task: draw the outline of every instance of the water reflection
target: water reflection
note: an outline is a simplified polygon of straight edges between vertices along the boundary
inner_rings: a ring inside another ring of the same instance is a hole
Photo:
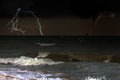
[[[1,68],[0,71],[0,80],[79,80],[77,79],[76,79],[72,77],[68,79],[69,78],[64,78],[60,77],[64,74],[45,74],[41,72],[28,71],[24,70],[24,71],[19,69],[13,68],[8,68],[10,69],[6,68]],[[111,80],[109,79],[108,79],[104,76],[86,76],[84,78],[83,76],[80,80]]]
[[[0,74],[0,80],[68,80],[66,79],[65,79],[57,77],[58,76],[60,75],[58,74],[55,75],[51,74],[45,74],[31,71],[23,71],[19,69],[15,69],[14,67],[14,69],[12,68],[8,70],[6,67],[6,69],[4,68],[2,69],[1,67]],[[50,76],[55,76],[53,78]]]
[[[68,79],[66,78],[60,78],[60,73],[58,76],[51,74],[36,73],[31,71],[21,71],[18,69],[19,70],[15,69],[10,70],[12,71],[8,70],[10,71],[6,70],[3,71],[2,69],[0,72],[0,80],[7,80],[8,78],[8,80],[12,79],[17,80],[77,80],[73,78],[72,77]],[[104,76],[96,77],[98,76],[86,76],[86,77],[79,79],[82,80],[111,80],[109,79],[108,79]]]
[[[21,57],[19,58],[0,58],[0,80],[33,80],[120,80],[120,64],[118,63],[109,63],[91,62],[60,62],[54,61],[50,59],[42,58],[35,58],[25,57]]]

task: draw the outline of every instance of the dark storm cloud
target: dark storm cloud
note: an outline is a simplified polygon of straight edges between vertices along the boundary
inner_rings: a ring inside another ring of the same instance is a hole
[[[1,5],[8,14],[12,14],[18,9],[16,8],[21,8],[26,9],[26,10],[31,8],[33,4],[32,0],[2,0],[1,3]]]
[[[69,7],[68,8],[69,0],[63,0],[65,1],[61,0],[2,0],[1,2],[0,0],[1,4],[1,5],[4,10],[7,14],[12,14],[12,16],[14,12],[15,13],[18,8],[23,8],[21,9],[25,10],[29,11],[27,10],[34,11],[36,12],[34,13],[39,13],[37,14],[43,16],[52,15],[66,13],[67,10],[70,10],[68,9]]]
[[[41,16],[45,16],[58,15],[67,14],[68,15],[70,14],[75,15],[86,16],[93,15],[100,12],[101,11],[107,10],[111,10],[115,11],[116,10],[120,10],[120,1],[118,0],[78,0],[80,1],[76,0],[1,0],[0,3],[0,8],[1,6],[3,11],[4,10],[5,15],[8,14],[12,14],[16,12],[17,8],[23,8],[21,9],[25,10],[29,11],[27,10],[33,11],[37,14]],[[4,12],[2,11],[0,11],[0,12]]]

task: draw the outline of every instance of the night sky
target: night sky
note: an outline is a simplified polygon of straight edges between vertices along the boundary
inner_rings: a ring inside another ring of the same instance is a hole
[[[0,15],[1,13],[0,17],[6,17],[14,14],[17,9],[18,8],[22,8],[23,10],[32,11],[33,11],[38,15],[42,17],[46,17],[60,15],[74,15],[82,17],[87,17],[91,15],[94,15],[102,11],[112,11],[119,12],[120,10],[120,1],[118,0],[75,0],[77,1],[73,0],[0,0]]]

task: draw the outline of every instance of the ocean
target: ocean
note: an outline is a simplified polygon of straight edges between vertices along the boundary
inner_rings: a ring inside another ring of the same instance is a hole
[[[27,80],[33,79],[38,80],[120,80],[119,73],[120,75],[120,53],[119,55],[120,49],[120,37],[102,36],[53,36],[0,36],[0,75],[2,80],[11,79],[13,79],[20,80],[18,79]]]

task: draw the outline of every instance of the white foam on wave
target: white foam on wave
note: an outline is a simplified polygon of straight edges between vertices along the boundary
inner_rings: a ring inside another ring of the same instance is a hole
[[[8,64],[9,63],[16,65],[24,66],[33,65],[47,65],[45,64],[49,65],[53,65],[62,63],[64,62],[57,62],[53,61],[50,59],[45,59],[39,58],[35,57],[37,58],[33,58],[22,56],[18,58],[0,58],[0,63]]]
[[[93,76],[86,76],[88,77],[84,77],[86,78],[82,80],[108,80],[105,76],[101,76],[97,77]]]

